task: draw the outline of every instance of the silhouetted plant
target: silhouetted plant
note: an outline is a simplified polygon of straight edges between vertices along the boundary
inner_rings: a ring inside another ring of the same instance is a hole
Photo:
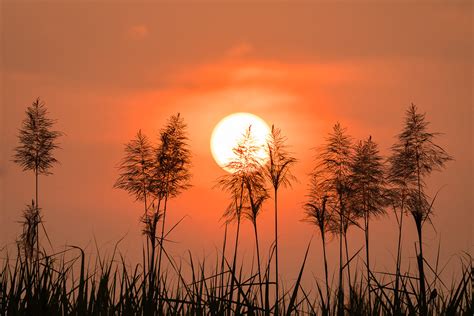
[[[158,278],[160,276],[163,248],[165,233],[165,225],[168,200],[175,197],[190,187],[189,181],[191,177],[189,169],[191,163],[190,158],[191,154],[189,148],[187,132],[187,126],[179,113],[170,117],[166,126],[161,130],[159,138],[159,143],[156,149],[155,158],[155,166],[152,184],[152,188],[158,199],[158,205],[157,210],[160,211],[160,203],[164,203],[163,211],[160,244],[160,250],[158,260]]]
[[[359,217],[363,219],[364,225],[366,257],[367,283],[368,281],[367,291],[369,306],[369,315],[371,312],[371,283],[369,247],[369,223],[371,218],[386,214],[385,207],[387,204],[387,184],[385,179],[383,159],[379,153],[377,144],[369,137],[366,141],[361,141],[355,146],[351,178],[351,205]]]
[[[125,156],[119,166],[120,174],[114,185],[114,188],[124,189],[138,201],[142,201],[144,208],[144,214],[141,220],[145,226],[143,230],[144,234],[147,238],[147,256],[148,264],[151,264],[150,260],[148,243],[154,243],[152,231],[156,231],[156,221],[159,217],[157,213],[154,209],[150,210],[149,203],[153,196],[152,186],[151,188],[154,164],[153,153],[154,149],[147,136],[143,134],[140,129],[134,138],[125,145]]]
[[[238,249],[238,248],[243,207],[247,196],[244,191],[244,183],[242,174],[237,171],[220,177],[217,185],[227,192],[231,194],[231,201],[225,210],[223,216],[226,222],[226,225],[233,222],[237,222],[236,233],[230,278],[230,285],[228,293],[229,297],[229,314],[230,312],[230,307],[233,301],[233,295],[235,280]]]
[[[144,202],[144,215],[146,215],[148,211],[148,200],[153,193],[151,190],[152,177],[152,173],[154,165],[153,152],[154,149],[147,136],[143,134],[141,130],[136,133],[136,137],[125,145],[125,156],[120,164],[119,168],[120,174],[113,187],[125,190],[137,200]]]
[[[389,198],[393,208],[398,227],[397,253],[396,262],[396,267],[394,287],[394,301],[393,312],[396,316],[401,314],[401,308],[400,285],[401,274],[400,270],[401,266],[403,220],[406,213],[406,201],[410,191],[409,184],[414,180],[413,174],[404,168],[408,163],[403,161],[409,160],[410,154],[407,150],[399,150],[398,153],[392,151],[392,155],[388,158],[389,166],[387,178],[389,185]],[[400,211],[398,216],[397,209],[401,210]]]
[[[314,172],[324,177],[322,181],[323,191],[331,198],[327,201],[332,203],[331,207],[338,215],[332,217],[336,226],[331,229],[337,231],[339,238],[339,272],[338,301],[338,314],[342,315],[344,311],[343,274],[343,267],[344,267],[342,251],[343,247],[342,243],[349,225],[354,223],[350,217],[348,205],[350,192],[350,178],[352,162],[352,154],[351,139],[346,133],[345,129],[338,123],[333,127],[333,131],[329,136],[326,143],[321,149],[317,156],[317,163]],[[347,253],[347,241],[346,243],[346,255]]]
[[[22,249],[25,260],[31,263],[34,257],[38,257],[38,255],[35,255],[36,248],[35,246],[37,238],[38,227],[41,221],[40,209],[35,206],[34,200],[33,199],[31,205],[27,205],[26,209],[23,211],[21,225],[22,223],[22,232],[19,238],[18,243],[20,249]]]
[[[261,303],[263,304],[262,278],[261,267],[261,261],[259,243],[258,230],[257,219],[259,214],[262,209],[262,205],[268,198],[268,194],[267,190],[264,185],[264,178],[262,174],[257,171],[252,174],[247,176],[245,180],[245,186],[248,192],[248,197],[249,207],[245,209],[249,211],[245,212],[245,213],[253,225],[255,237],[257,258],[258,271]]]
[[[237,230],[232,272],[235,273],[235,266],[237,251],[241,217],[243,215],[249,219],[253,225],[256,245],[258,272],[261,302],[263,303],[260,254],[258,232],[257,219],[264,201],[268,198],[268,194],[265,184],[265,177],[263,167],[258,157],[258,152],[262,149],[255,144],[255,140],[251,131],[251,126],[249,126],[236,146],[233,150],[236,157],[225,166],[232,172],[224,176],[219,179],[218,185],[226,191],[231,193],[233,201],[226,210],[224,215],[228,221],[232,221],[237,220]],[[231,292],[233,283],[231,280]],[[232,292],[230,298],[232,299]]]
[[[291,186],[291,182],[296,180],[296,177],[291,173],[291,169],[296,162],[296,160],[287,149],[286,138],[281,134],[281,130],[272,125],[271,133],[267,143],[268,155],[269,160],[265,167],[265,171],[266,175],[274,189],[275,235],[275,282],[276,286],[275,297],[275,314],[278,314],[279,283],[278,254],[278,191],[280,187],[284,187]]]
[[[39,224],[41,224],[41,217],[39,214],[39,175],[52,175],[51,168],[58,162],[53,153],[55,149],[59,148],[57,140],[64,133],[53,130],[54,121],[48,117],[48,112],[44,102],[38,98],[25,110],[26,117],[23,121],[18,136],[19,144],[15,149],[14,162],[21,166],[24,171],[33,171],[35,175],[35,201],[34,205],[37,209],[37,217],[40,221]],[[35,225],[35,230],[37,254],[39,254],[39,234],[38,225]]]
[[[400,185],[402,189],[407,191],[402,193],[406,198],[405,202],[406,208],[411,214],[415,222],[418,236],[419,250],[417,257],[419,276],[419,312],[423,315],[427,315],[427,303],[424,265],[423,248],[422,229],[425,222],[430,220],[430,215],[432,211],[433,202],[428,201],[429,198],[425,192],[426,185],[425,180],[433,171],[437,171],[444,168],[446,162],[452,159],[443,148],[434,143],[434,138],[440,134],[427,131],[429,123],[425,120],[425,114],[419,114],[417,108],[413,103],[406,112],[405,125],[402,131],[398,136],[398,142],[392,146],[391,167],[390,175],[392,182]]]
[[[225,210],[223,216],[226,222],[226,225],[233,222],[237,222],[236,232],[230,278],[230,287],[228,292],[229,298],[229,313],[230,315],[231,305],[233,301],[233,296],[237,264],[238,247],[239,243],[240,231],[243,209],[247,195],[244,186],[244,180],[241,173],[236,170],[234,172],[221,177],[218,182],[218,186],[222,188],[225,191],[231,194],[231,201]]]
[[[237,147],[235,151],[239,160],[243,162],[245,171],[244,178],[244,185],[247,191],[248,201],[248,207],[244,208],[246,217],[250,220],[253,226],[255,236],[257,259],[261,303],[263,304],[262,277],[261,270],[261,266],[257,219],[263,204],[268,198],[268,192],[265,186],[265,180],[263,167],[260,163],[257,154],[261,147],[255,145],[255,141],[251,132],[251,128],[249,128],[242,141]]]
[[[256,145],[250,126],[234,151],[237,157],[236,160],[242,165],[238,168],[243,171],[242,177],[243,175],[244,186],[247,191],[247,198],[248,206],[244,208],[244,214],[252,223],[254,227],[258,265],[259,278],[261,278],[259,244],[257,222],[258,215],[259,215],[265,200],[268,199],[268,193],[265,184],[264,170],[260,160],[258,158],[258,153],[261,147]],[[235,167],[231,163],[231,168]]]
[[[347,269],[348,280],[349,290],[349,295],[352,295],[352,291],[351,286],[352,284],[350,264],[353,257],[351,257],[349,253],[348,232],[350,227],[355,226],[361,228],[360,224],[357,222],[361,219],[353,206],[354,200],[353,202],[352,197],[353,191],[351,186],[349,186],[345,204],[344,213],[340,220],[342,220],[342,232],[344,241],[344,245],[346,257],[346,261],[345,266]],[[336,224],[333,228],[334,231],[336,231],[340,228],[336,221],[335,224]],[[350,298],[349,302],[353,301]]]
[[[156,147],[151,145],[149,140],[140,130],[135,138],[126,145],[125,150],[126,154],[119,168],[121,173],[114,187],[126,190],[137,199],[144,202],[144,214],[141,220],[144,225],[143,232],[150,244],[151,251],[147,248],[149,286],[145,305],[145,312],[152,308],[152,300],[155,294],[155,276],[160,277],[160,273],[165,232],[165,219],[168,199],[176,196],[189,187],[189,178],[190,152],[188,148],[186,130],[186,125],[179,114],[171,116],[165,127],[160,131],[159,143]],[[159,239],[160,249],[158,260],[158,271],[155,271],[157,231],[157,225],[161,219],[162,224],[161,238]],[[162,202],[165,206],[161,208]]]
[[[322,243],[325,275],[326,297],[326,303],[321,296],[324,315],[330,315],[330,310],[331,306],[330,299],[331,293],[330,293],[328,277],[328,266],[326,250],[326,234],[330,229],[333,221],[332,217],[334,214],[327,209],[329,205],[328,201],[331,197],[326,193],[325,188],[322,182],[324,179],[320,176],[319,172],[316,170],[311,173],[311,178],[308,197],[308,201],[304,206],[306,216],[304,220],[316,226],[319,230],[321,235]]]

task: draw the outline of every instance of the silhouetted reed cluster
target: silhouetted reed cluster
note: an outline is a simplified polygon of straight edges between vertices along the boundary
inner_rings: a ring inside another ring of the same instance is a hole
[[[426,182],[432,172],[442,170],[451,158],[435,141],[438,134],[429,131],[429,123],[413,104],[407,109],[403,128],[388,158],[381,155],[377,144],[371,136],[355,142],[340,124],[336,124],[324,143],[316,148],[316,157],[309,181],[309,190],[302,212],[305,221],[315,226],[321,237],[324,268],[324,281],[315,281],[311,289],[304,289],[302,281],[310,248],[309,242],[294,285],[280,282],[278,254],[278,196],[280,188],[289,187],[296,179],[291,170],[297,161],[290,151],[281,130],[273,126],[265,147],[269,157],[264,162],[257,156],[262,147],[254,141],[250,125],[234,150],[235,157],[226,167],[230,172],[219,178],[215,186],[228,194],[229,202],[223,214],[225,226],[222,248],[211,264],[205,259],[196,261],[190,252],[185,265],[169,254],[169,235],[179,223],[166,223],[169,201],[190,187],[191,155],[186,125],[181,114],[171,116],[155,138],[150,139],[140,131],[125,146],[125,156],[118,167],[119,175],[113,187],[127,191],[142,207],[141,221],[143,228],[144,242],[141,262],[131,267],[117,250],[118,243],[110,255],[97,252],[94,260],[86,257],[84,250],[75,246],[66,246],[62,252],[48,253],[41,243],[48,238],[38,203],[38,180],[40,175],[50,175],[52,166],[57,162],[52,152],[58,148],[57,138],[63,134],[53,130],[54,121],[49,119],[45,104],[38,99],[28,108],[19,136],[19,145],[15,150],[14,159],[25,171],[34,171],[36,187],[35,198],[23,212],[16,256],[10,258],[7,250],[0,276],[0,315],[232,315],[237,314],[260,315],[473,315],[471,258],[468,253],[461,257],[460,279],[448,286],[443,283],[437,261],[433,267],[423,255],[423,227],[430,222],[436,198],[428,195]],[[393,271],[375,272],[370,263],[370,225],[372,221],[393,213],[398,223],[398,241]],[[402,248],[403,220],[406,215],[414,220],[417,236],[417,274],[402,270]],[[268,250],[268,258],[263,261],[259,233],[258,218],[264,207],[272,199],[274,209],[274,239]],[[256,261],[249,266],[239,260],[239,243],[243,221],[248,221],[253,227]],[[336,279],[330,277],[331,270],[326,253],[328,240],[337,239],[339,258]],[[362,230],[366,241],[357,252],[351,254],[349,230]],[[362,259],[365,267],[360,272],[353,262],[354,258]],[[227,244],[231,227],[235,227],[234,245]],[[229,246],[233,255],[228,259]]]
[[[423,226],[430,218],[435,200],[426,193],[426,178],[435,170],[443,170],[446,162],[452,159],[434,140],[438,134],[429,132],[425,115],[418,113],[416,106],[412,104],[406,112],[405,125],[396,142],[391,149],[391,155],[386,160],[381,156],[377,145],[371,136],[354,144],[352,139],[340,124],[336,124],[325,145],[318,149],[315,169],[311,175],[310,190],[306,207],[307,220],[317,226],[322,237],[325,267],[327,263],[325,248],[326,234],[337,235],[339,242],[339,273],[336,299],[338,315],[344,313],[345,289],[349,289],[349,302],[353,302],[351,296],[357,295],[351,281],[351,262],[354,256],[349,254],[348,240],[347,236],[350,226],[363,230],[365,237],[365,262],[366,270],[364,294],[367,299],[368,314],[372,314],[372,295],[381,285],[372,271],[370,265],[369,224],[372,219],[386,215],[388,210],[394,210],[399,226],[399,240],[394,281],[388,285],[393,291],[393,298],[385,309],[393,314],[416,313],[425,315],[433,311],[428,309],[427,292],[431,293],[431,297],[437,295],[437,289],[427,286],[425,270],[426,260],[423,255]],[[411,214],[417,228],[418,244],[417,254],[418,276],[402,276],[400,271],[401,257],[401,241],[403,218],[406,213]],[[330,312],[330,292],[326,267],[326,301],[323,305],[323,310]],[[408,279],[412,282],[417,279],[418,287],[409,292],[406,286]],[[411,304],[406,306],[400,295],[406,295],[406,300],[410,300]],[[343,286],[346,279],[348,286]]]

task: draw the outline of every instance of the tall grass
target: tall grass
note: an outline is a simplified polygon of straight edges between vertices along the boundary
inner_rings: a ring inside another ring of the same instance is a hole
[[[273,187],[274,209],[274,227],[275,235],[274,239],[275,249],[275,314],[279,313],[278,305],[279,289],[279,272],[278,249],[278,192],[281,187],[286,187],[291,186],[292,181],[296,181],[296,177],[292,174],[291,169],[296,162],[296,158],[294,158],[288,150],[286,142],[286,137],[283,136],[280,129],[272,125],[271,134],[269,137],[267,144],[267,148],[269,161],[266,165],[264,169],[266,176]]]
[[[214,266],[205,260],[196,261],[190,253],[187,266],[176,263],[168,254],[164,247],[163,254],[171,268],[159,277],[155,275],[154,280],[161,280],[160,286],[155,281],[153,295],[149,295],[146,284],[150,272],[140,264],[130,266],[117,250],[104,259],[100,254],[87,258],[83,249],[70,247],[64,251],[41,257],[33,261],[34,269],[19,256],[5,258],[1,267],[0,282],[0,315],[109,315],[113,314],[128,315],[215,315],[236,314],[267,315],[274,313],[275,305],[267,296],[274,284],[265,273],[261,284],[256,273],[245,274],[246,267],[239,263],[234,270],[223,253],[217,254]],[[398,315],[419,314],[420,306],[418,299],[419,289],[416,285],[417,277],[407,273],[400,277],[400,295],[396,298],[393,291],[393,279],[387,275],[371,271],[373,283],[371,290],[373,297],[369,306],[365,279],[356,274],[351,287],[354,293],[344,301],[344,313],[351,315],[394,315],[394,306],[399,306]],[[440,274],[435,272],[432,282],[427,282],[427,290],[431,293],[426,306],[428,315],[472,315],[473,307],[472,303],[471,258],[466,255],[460,264],[461,278],[449,286],[442,284]],[[337,301],[333,299],[331,308],[327,308],[318,282],[311,287],[319,289],[320,297],[311,296],[312,289],[305,289],[301,283],[306,269],[306,259],[310,252],[309,244],[295,282],[279,298],[279,315],[305,314],[318,315],[337,315]],[[239,294],[230,299],[228,293],[232,290],[231,281]],[[266,298],[263,303],[259,299],[261,286]],[[330,294],[338,289],[330,286]],[[268,267],[271,263],[270,259],[264,265]]]

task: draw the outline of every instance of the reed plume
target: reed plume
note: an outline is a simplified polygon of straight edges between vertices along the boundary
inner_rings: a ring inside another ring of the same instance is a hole
[[[141,221],[144,225],[143,233],[147,239],[146,256],[147,254],[147,263],[150,268],[153,258],[150,257],[150,244],[154,246],[154,237],[156,229],[156,223],[155,219],[158,219],[158,212],[149,207],[153,198],[154,194],[151,187],[153,166],[154,162],[152,153],[154,149],[147,136],[139,130],[134,138],[125,145],[125,155],[119,166],[119,176],[114,185],[114,188],[125,190],[138,201],[143,202],[144,212]]]
[[[430,203],[428,196],[425,191],[426,187],[425,179],[434,171],[439,171],[445,168],[445,164],[453,158],[441,147],[433,142],[440,133],[433,133],[428,130],[429,123],[426,119],[425,114],[419,113],[416,105],[412,104],[407,110],[405,116],[405,124],[402,131],[398,136],[398,141],[392,147],[392,154],[389,160],[391,164],[390,173],[391,181],[403,192],[398,192],[404,199],[403,204],[410,213],[414,220],[417,231],[418,239],[418,253],[417,258],[419,277],[419,312],[423,315],[427,315],[427,301],[424,266],[423,247],[423,238],[422,229],[425,222],[430,220],[430,216],[433,210],[433,199]]]
[[[158,205],[157,209],[159,213],[161,203],[163,203],[161,235],[159,240],[160,246],[158,261],[158,270],[157,275],[160,278],[165,232],[165,228],[168,200],[177,196],[191,186],[190,183],[191,174],[189,169],[191,165],[191,153],[189,148],[187,132],[187,125],[179,113],[170,117],[166,125],[160,132],[159,139],[159,143],[155,151],[155,160],[152,185],[152,189],[158,198]]]
[[[26,261],[27,261],[31,264],[34,258],[38,259],[39,255],[35,253],[37,250],[35,246],[36,244],[38,228],[42,220],[40,209],[36,207],[33,199],[31,205],[27,205],[23,212],[21,224],[22,224],[22,232],[19,238],[18,243],[19,247],[23,252]]]
[[[325,190],[323,183],[323,179],[317,170],[312,172],[309,188],[309,193],[307,196],[307,202],[304,206],[306,216],[304,220],[314,225],[318,228],[321,235],[323,253],[325,277],[326,297],[326,301],[325,303],[322,297],[323,315],[330,315],[331,302],[330,301],[331,294],[329,289],[328,264],[326,250],[326,234],[331,231],[331,229],[334,225],[334,212],[332,212],[328,209],[332,203],[328,203],[328,201],[331,197]]]
[[[237,221],[237,225],[236,242],[234,250],[233,269],[232,273],[235,273],[235,266],[240,228],[242,216],[250,220],[253,226],[254,230],[257,258],[258,271],[260,294],[260,299],[263,304],[263,299],[260,252],[257,219],[263,204],[268,198],[268,192],[265,186],[265,177],[264,170],[258,155],[261,148],[256,144],[252,132],[250,125],[233,149],[235,158],[228,163],[225,167],[232,172],[220,178],[218,182],[218,186],[230,193],[233,200],[224,214],[225,218],[229,221]],[[231,298],[232,300],[233,281],[231,281]]]
[[[350,178],[352,162],[352,145],[351,138],[346,134],[346,130],[337,122],[328,137],[325,144],[318,152],[316,159],[315,173],[323,177],[321,183],[322,189],[328,196],[328,200],[332,205],[329,207],[336,213],[333,217],[331,230],[338,233],[339,241],[339,277],[337,313],[341,316],[344,312],[343,272],[344,262],[342,251],[343,247],[343,238],[346,242],[346,257],[347,255],[347,238],[345,238],[349,225],[356,223],[351,218],[353,214],[348,206],[350,193]],[[347,262],[348,276],[349,274],[349,266]]]
[[[39,214],[39,176],[43,175],[47,176],[52,174],[51,168],[59,162],[53,155],[55,149],[59,149],[58,138],[64,134],[59,131],[53,130],[55,121],[49,118],[49,114],[44,102],[37,98],[25,111],[26,117],[23,121],[18,135],[19,145],[15,148],[15,152],[13,161],[19,165],[25,171],[33,171],[35,176],[35,201],[34,205],[37,209],[35,213]],[[39,254],[39,234],[38,225],[33,226],[36,231],[34,234],[36,238],[36,253]]]
[[[377,144],[370,137],[363,141],[359,141],[355,147],[353,160],[351,178],[351,205],[359,218],[363,218],[363,227],[365,238],[366,260],[367,282],[367,291],[369,306],[369,314],[371,314],[371,283],[369,247],[369,223],[371,218],[381,216],[386,214],[386,207],[388,199],[387,186],[384,168],[383,159],[379,152]]]
[[[287,139],[282,134],[280,129],[272,125],[271,133],[267,143],[268,155],[269,160],[265,167],[265,174],[273,187],[274,199],[274,203],[275,235],[274,239],[275,249],[275,283],[276,287],[275,292],[275,313],[278,314],[279,283],[278,242],[278,191],[280,187],[286,187],[291,186],[292,181],[296,181],[296,177],[291,172],[292,167],[297,161],[288,150],[286,143]]]

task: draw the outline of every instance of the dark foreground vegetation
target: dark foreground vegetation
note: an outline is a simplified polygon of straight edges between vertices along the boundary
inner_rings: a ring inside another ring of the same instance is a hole
[[[404,126],[388,158],[382,157],[372,136],[355,143],[340,124],[335,125],[326,142],[316,150],[315,166],[310,178],[308,198],[304,205],[305,220],[319,232],[324,262],[325,274],[308,289],[301,285],[311,244],[301,256],[301,267],[294,284],[279,283],[278,260],[278,194],[280,189],[290,186],[295,179],[291,172],[296,160],[289,151],[280,130],[274,127],[267,143],[268,161],[262,163],[255,154],[260,148],[253,142],[251,126],[242,136],[242,141],[234,150],[237,158],[227,167],[234,171],[218,179],[216,187],[229,194],[229,206],[224,210],[225,227],[222,248],[212,262],[193,258],[191,252],[186,260],[176,260],[167,251],[171,246],[168,236],[179,223],[167,223],[168,202],[190,186],[190,151],[184,120],[179,114],[171,117],[154,144],[140,131],[125,147],[125,156],[119,167],[119,176],[114,186],[126,191],[142,205],[142,219],[144,240],[142,262],[131,266],[117,249],[107,255],[97,253],[94,259],[87,258],[83,249],[68,245],[62,252],[48,253],[43,245],[49,238],[43,224],[38,192],[40,175],[49,175],[56,161],[53,154],[63,133],[53,130],[54,122],[49,118],[45,105],[38,99],[27,110],[19,136],[19,146],[15,149],[14,160],[26,171],[33,171],[36,185],[35,197],[22,213],[22,233],[18,236],[16,253],[3,251],[4,258],[0,273],[0,315],[230,315],[237,314],[260,315],[473,315],[472,262],[469,254],[460,254],[459,277],[450,284],[443,283],[442,268],[438,259],[431,263],[423,254],[423,234],[425,226],[430,224],[436,198],[427,195],[426,180],[433,171],[441,171],[452,158],[434,142],[438,134],[430,132],[425,116],[413,105],[407,110]],[[398,225],[398,244],[393,271],[377,272],[370,264],[370,223],[389,212],[395,213]],[[258,217],[264,204],[271,198],[275,215],[274,238],[268,261],[262,262],[259,240]],[[418,239],[415,271],[402,271],[402,239],[404,218],[414,220]],[[246,220],[253,226],[256,261],[245,267],[239,259],[240,226]],[[329,236],[338,241],[339,263],[335,270],[327,265],[326,244]],[[357,253],[349,253],[348,232],[354,228],[364,232],[365,242]],[[363,268],[354,265],[354,257],[364,260]],[[231,228],[235,228],[235,238],[228,238]],[[331,271],[337,271],[335,281],[330,281]]]

